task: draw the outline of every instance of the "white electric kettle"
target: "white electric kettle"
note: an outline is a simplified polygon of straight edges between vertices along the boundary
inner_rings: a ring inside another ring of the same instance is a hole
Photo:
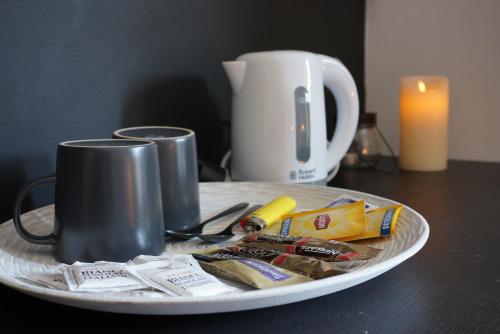
[[[337,166],[352,142],[357,126],[359,110],[358,96],[354,80],[347,69],[339,60],[319,54],[301,51],[272,51],[243,54],[234,61],[222,62],[233,90],[231,137],[231,179],[243,181],[265,181],[295,183],[308,183],[325,184],[328,172]],[[323,85],[327,86],[334,96],[337,104],[337,121],[333,137],[329,144],[326,137],[326,122]]]

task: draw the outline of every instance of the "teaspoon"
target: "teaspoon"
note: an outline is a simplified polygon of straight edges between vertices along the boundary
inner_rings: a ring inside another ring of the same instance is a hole
[[[244,203],[239,203],[208,219],[203,222],[199,225],[189,230],[183,231],[176,231],[168,229],[165,230],[165,237],[171,237],[179,239],[187,240],[192,238],[202,233],[204,226],[209,223],[219,219],[228,215],[246,208],[250,204],[242,202]]]

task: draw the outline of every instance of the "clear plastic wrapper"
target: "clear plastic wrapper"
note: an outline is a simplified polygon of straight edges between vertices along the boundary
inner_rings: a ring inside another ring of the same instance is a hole
[[[39,274],[32,274],[28,277],[18,277],[18,279],[39,285],[50,289],[67,291],[69,289],[63,274],[61,273],[41,273]]]

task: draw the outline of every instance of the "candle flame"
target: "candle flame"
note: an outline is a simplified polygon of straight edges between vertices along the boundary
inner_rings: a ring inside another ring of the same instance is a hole
[[[421,93],[425,93],[426,91],[426,86],[424,82],[420,81],[418,81],[418,89]]]

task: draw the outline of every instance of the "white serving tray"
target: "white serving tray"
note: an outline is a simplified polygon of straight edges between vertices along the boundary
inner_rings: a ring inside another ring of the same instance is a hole
[[[5,223],[0,226],[0,283],[27,294],[49,301],[72,306],[95,310],[121,313],[144,314],[195,314],[225,312],[261,308],[296,302],[328,294],[354,286],[377,276],[394,267],[415,254],[423,247],[429,236],[429,227],[426,221],[419,213],[405,206],[400,216],[395,236],[384,239],[377,239],[367,243],[384,249],[376,258],[368,261],[352,263],[349,273],[305,283],[273,289],[244,291],[227,295],[207,297],[170,297],[164,294],[155,292],[101,293],[78,293],[48,289],[18,278],[34,273],[52,273],[56,271],[57,262],[53,259],[51,246],[37,245],[26,242],[18,236],[11,221]],[[252,204],[263,204],[280,195],[289,195],[296,199],[298,204],[297,209],[310,209],[323,207],[339,195],[348,194],[359,197],[379,206],[393,205],[393,201],[369,194],[336,188],[316,186],[233,182],[235,183],[200,183],[200,189],[202,218],[206,218],[238,202],[246,201]],[[22,218],[26,227],[34,233],[45,234],[51,231],[53,218],[53,206],[48,206],[24,214]],[[207,247],[198,240],[170,243],[167,247],[166,252],[176,252]],[[206,227],[206,231],[219,231],[235,216]]]

